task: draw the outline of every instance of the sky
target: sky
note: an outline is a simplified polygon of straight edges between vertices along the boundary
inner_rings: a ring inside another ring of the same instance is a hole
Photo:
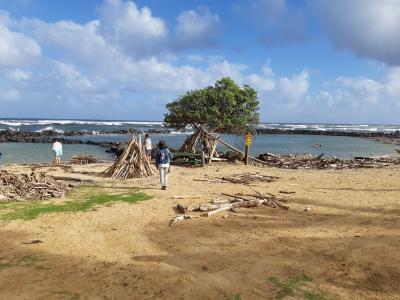
[[[220,78],[228,76],[241,85],[248,84],[257,90],[260,102],[260,114],[262,122],[312,123],[400,124],[400,0],[212,0],[199,1],[189,0],[58,0],[0,0],[0,118],[37,118],[151,120],[162,120],[166,111],[165,104],[174,100],[187,91],[212,85]]]

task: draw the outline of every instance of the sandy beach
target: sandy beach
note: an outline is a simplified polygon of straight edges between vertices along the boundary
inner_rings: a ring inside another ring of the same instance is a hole
[[[69,213],[48,213],[31,220],[0,221],[0,274],[0,299],[275,299],[279,298],[296,299],[400,299],[400,227],[400,168],[345,170],[339,171],[285,170],[219,163],[202,168],[174,167],[170,177],[170,185],[167,191],[160,190],[157,175],[150,178],[114,181],[93,175],[107,168],[106,164],[73,166],[73,172],[87,171],[94,172],[89,175],[68,172],[68,176],[94,180],[95,187],[106,193],[120,193],[127,189],[136,188],[150,196],[150,200],[134,203],[116,203],[85,212]],[[253,183],[252,187],[262,193],[270,193],[287,199],[288,211],[269,207],[243,208],[236,212],[224,212],[211,216],[182,221],[172,226],[167,226],[176,213],[174,208],[177,204],[192,205],[223,197],[220,193],[252,193],[248,186],[241,184],[205,182],[196,179],[214,179],[241,173],[261,174],[280,177],[272,183]],[[14,165],[7,168],[14,171],[29,172],[29,167]],[[48,174],[66,175],[65,171],[55,168],[47,168]],[[9,205],[1,205],[0,213],[11,209]],[[53,202],[69,201],[67,197]],[[29,244],[37,239],[41,242]]]

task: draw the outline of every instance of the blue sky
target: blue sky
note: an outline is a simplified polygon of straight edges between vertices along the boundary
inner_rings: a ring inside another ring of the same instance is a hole
[[[153,120],[162,120],[166,104],[187,91],[212,84],[221,77],[230,76],[240,84],[248,84],[257,89],[261,105],[261,120],[268,122],[372,123],[399,124],[400,106],[400,0],[238,0],[226,1],[162,0],[84,0],[55,1],[51,0],[0,0],[0,117],[76,118]]]

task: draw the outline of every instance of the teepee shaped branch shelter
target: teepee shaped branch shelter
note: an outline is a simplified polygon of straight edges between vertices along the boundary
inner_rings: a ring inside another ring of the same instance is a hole
[[[131,140],[123,152],[112,166],[105,170],[104,173],[114,179],[124,179],[135,178],[148,177],[152,175],[153,171],[151,166],[145,154],[141,141],[141,136],[136,137],[133,134]]]
[[[239,153],[244,157],[245,153],[242,151],[229,144],[220,138],[219,134],[208,132],[205,128],[201,127],[196,127],[196,131],[192,135],[188,136],[179,150],[181,152],[191,152],[189,153],[204,152],[207,156],[207,162],[210,163],[214,159],[218,159],[219,156],[216,150],[218,144],[221,144],[233,151]],[[267,165],[267,163],[252,156],[248,156],[250,160],[253,165]]]
[[[210,163],[212,158],[219,156],[216,148],[218,143],[219,135],[215,135],[211,134],[206,131],[201,127],[196,127],[195,131],[192,135],[188,136],[181,147],[180,146],[179,152],[188,153],[199,153],[203,152],[207,155],[208,159],[208,163]]]

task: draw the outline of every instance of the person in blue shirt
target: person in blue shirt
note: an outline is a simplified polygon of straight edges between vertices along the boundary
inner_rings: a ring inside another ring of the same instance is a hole
[[[166,190],[168,182],[168,176],[170,165],[170,163],[173,157],[165,142],[166,141],[160,140],[158,144],[158,148],[159,148],[156,155],[156,160],[155,160],[157,168],[158,168],[160,176],[160,182],[163,190]]]

